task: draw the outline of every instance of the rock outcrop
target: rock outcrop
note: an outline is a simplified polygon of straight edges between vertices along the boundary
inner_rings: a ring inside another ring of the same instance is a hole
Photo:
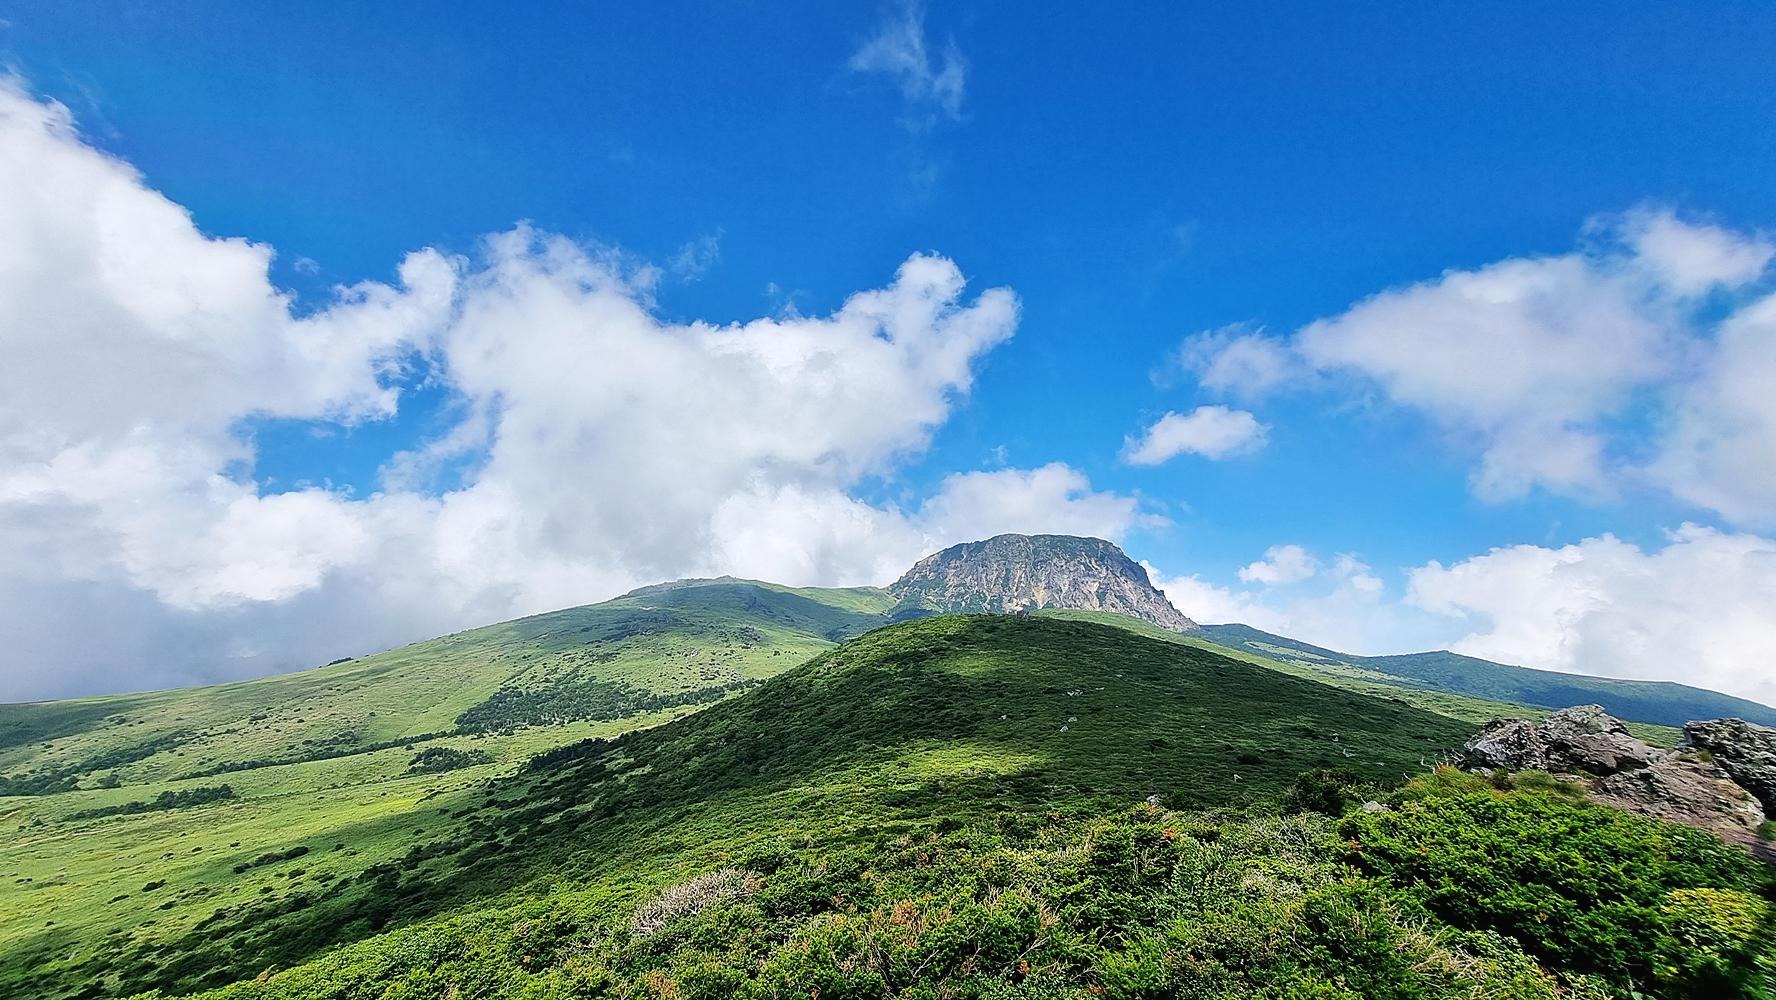
[[[1515,718],[1492,719],[1466,746],[1466,759],[1472,766],[1513,770],[1534,770],[1602,776],[1649,766],[1665,754],[1632,736],[1622,722],[1607,714],[1601,706],[1587,705],[1563,709],[1537,721]]]
[[[1760,802],[1719,768],[1692,753],[1678,752],[1647,766],[1610,775],[1593,781],[1593,797],[1601,802],[1660,819],[1713,830],[1729,840],[1750,844],[1766,817]]]
[[[1152,584],[1144,569],[1108,540],[1070,536],[1004,534],[979,542],[961,543],[924,558],[888,589],[903,605],[942,613],[1015,612],[1054,608],[1115,612],[1179,632],[1195,629],[1197,624],[1176,609]]]
[[[1708,752],[1717,764],[1740,785],[1757,797],[1768,815],[1776,816],[1776,729],[1734,718],[1688,723],[1683,728],[1690,744]]]
[[[1643,815],[1706,829],[1766,857],[1770,847],[1757,837],[1769,804],[1752,792],[1742,774],[1754,779],[1776,777],[1776,731],[1734,720],[1712,723],[1693,723],[1686,728],[1693,746],[1666,752],[1635,738],[1622,723],[1594,704],[1560,710],[1543,719],[1501,718],[1490,721],[1465,747],[1463,766],[1472,770],[1544,771],[1580,780],[1594,800]]]

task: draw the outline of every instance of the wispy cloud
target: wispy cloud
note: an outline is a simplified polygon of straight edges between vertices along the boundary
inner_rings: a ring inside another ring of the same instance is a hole
[[[886,75],[894,81],[913,115],[906,120],[911,127],[926,128],[943,119],[955,121],[961,117],[966,85],[967,65],[953,40],[946,40],[940,52],[935,53],[926,33],[924,6],[915,0],[910,0],[889,14],[873,35],[851,56],[847,66],[855,73]]]
[[[670,274],[682,281],[690,282],[698,280],[707,274],[720,260],[720,250],[721,230],[705,234],[683,245],[668,261],[667,268]]]

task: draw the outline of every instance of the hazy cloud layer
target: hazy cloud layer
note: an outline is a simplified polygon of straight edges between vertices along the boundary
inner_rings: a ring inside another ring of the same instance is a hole
[[[1511,545],[1446,566],[1436,561],[1405,569],[1395,591],[1355,555],[1339,554],[1328,564],[1296,545],[1275,546],[1239,573],[1244,588],[1221,587],[1195,576],[1171,577],[1150,566],[1155,583],[1186,614],[1205,623],[1239,622],[1353,654],[1374,654],[1445,648],[1495,661],[1610,677],[1675,680],[1776,704],[1776,678],[1770,659],[1776,636],[1776,540],[1684,524],[1659,547],[1644,549],[1605,534],[1562,547]]]

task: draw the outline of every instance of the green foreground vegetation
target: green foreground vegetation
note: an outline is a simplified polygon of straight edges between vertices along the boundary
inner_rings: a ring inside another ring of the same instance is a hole
[[[738,581],[702,581],[465,633],[296,675],[191,691],[0,708],[0,769],[16,788],[73,787],[0,799],[0,821],[18,833],[0,848],[0,994],[40,997],[181,996],[213,989],[227,997],[938,996],[1767,996],[1771,886],[1761,868],[1709,837],[1571,801],[1550,784],[1504,792],[1429,769],[1485,718],[1516,706],[1336,677],[1107,615],[955,616],[890,625],[894,602],[879,591],[798,591]],[[1491,911],[1459,906],[1469,896],[1501,900]]]

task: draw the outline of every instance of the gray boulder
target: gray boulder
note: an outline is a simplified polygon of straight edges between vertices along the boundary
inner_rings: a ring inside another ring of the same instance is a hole
[[[1464,767],[1511,770],[1548,770],[1547,748],[1536,723],[1520,718],[1494,718],[1464,745]]]
[[[1708,752],[1723,771],[1740,785],[1757,797],[1768,814],[1776,817],[1776,729],[1732,718],[1688,723],[1683,729],[1690,744]]]
[[[1666,756],[1665,752],[1653,747],[1634,737],[1622,722],[1609,715],[1599,705],[1586,705],[1556,711],[1541,722],[1543,736],[1547,744],[1550,761],[1564,770],[1606,775],[1647,767]]]
[[[1750,845],[1766,815],[1758,800],[1713,764],[1687,751],[1666,757],[1646,767],[1623,771],[1591,781],[1594,799],[1639,814],[1714,831],[1729,841]]]
[[[1607,714],[1601,706],[1587,705],[1563,709],[1537,721],[1515,718],[1494,719],[1465,745],[1465,759],[1469,767],[1515,770],[1536,770],[1604,776],[1644,768],[1663,758],[1665,753],[1633,737],[1620,721]]]

